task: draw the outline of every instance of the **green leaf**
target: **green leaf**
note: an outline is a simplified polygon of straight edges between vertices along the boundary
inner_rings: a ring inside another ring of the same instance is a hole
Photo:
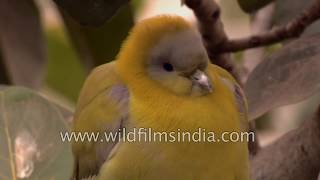
[[[61,7],[73,18],[81,24],[84,25],[88,25],[99,26],[103,24],[108,20],[112,18],[113,16],[120,8],[128,3],[128,0],[53,0]]]
[[[299,39],[287,45],[267,58],[254,69],[244,87],[248,99],[249,109],[249,116],[251,120],[258,117],[272,109],[278,107],[285,105],[296,103],[305,99],[320,91],[320,35],[312,36]]]
[[[76,22],[66,14],[62,12],[67,29],[69,33],[65,33],[62,29],[53,28],[47,29],[47,37],[49,58],[48,69],[46,80],[47,85],[52,89],[67,97],[74,102],[77,100],[81,88],[87,73],[94,67],[107,62],[113,60],[117,54],[123,41],[127,36],[129,31],[133,25],[133,13],[131,7],[128,5],[121,9],[117,15],[113,17],[111,21],[107,22],[102,27],[83,27]],[[70,38],[66,36],[70,34]]]
[[[31,0],[24,1],[18,0],[0,0],[0,40],[1,50],[0,67],[2,76],[6,76],[6,78],[0,77],[2,83],[8,83],[8,78],[11,83],[21,85],[33,88],[38,88],[41,84],[46,64],[46,58],[44,38],[42,31],[40,19],[38,11],[33,1]]]
[[[130,3],[132,6],[135,13],[138,12],[139,12],[139,11],[144,5],[146,0],[131,0]]]
[[[66,97],[73,102],[76,102],[81,88],[86,76],[86,72],[83,64],[79,61],[79,57],[70,43],[64,32],[60,29],[55,28],[51,28],[47,30],[46,36],[47,38],[48,55],[49,59],[48,66],[48,70],[46,78],[46,84],[52,89]]]
[[[278,26],[286,24],[303,12],[306,8],[310,7],[314,1],[314,0],[279,0],[275,2],[274,22],[274,24]],[[320,32],[320,22],[315,22],[315,23],[308,27],[305,31],[303,35],[313,35],[319,32]]]
[[[41,96],[34,92],[25,88],[13,87],[2,87],[0,91],[0,175],[0,179],[6,180],[17,179],[57,179],[66,180],[71,177],[72,169],[72,157],[70,144],[62,141],[59,133],[68,131],[65,120],[56,106],[49,102]]]
[[[134,23],[133,20],[133,14],[131,6],[128,5],[121,9],[121,10],[111,21],[107,22],[100,27],[85,27],[80,25],[71,19],[67,14],[63,14],[64,19],[72,41],[88,70],[94,67],[108,62],[114,60],[119,51],[123,42],[126,38],[130,30]]]
[[[274,1],[275,0],[238,0],[238,2],[240,6],[245,12],[250,13],[251,13],[258,10],[262,8],[268,4]]]

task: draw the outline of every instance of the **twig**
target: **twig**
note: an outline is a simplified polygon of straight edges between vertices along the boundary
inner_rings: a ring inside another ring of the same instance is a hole
[[[288,39],[298,37],[303,33],[305,29],[313,23],[320,18],[320,0],[315,0],[315,2],[307,9],[290,22],[283,26],[276,27],[271,31],[243,38],[235,39],[228,39],[223,29],[223,26],[220,19],[220,9],[218,5],[214,1],[198,0],[185,0],[186,5],[193,10],[198,19],[200,23],[200,30],[202,33],[207,47],[210,54],[215,57],[222,54],[226,53],[239,51],[247,49],[269,45]]]
[[[254,35],[249,37],[231,40],[227,40],[209,50],[215,54],[219,54],[229,52],[234,52],[243,50],[251,48],[259,47],[273,44],[288,39],[298,37],[303,33],[305,29],[313,23],[320,18],[320,0],[315,0],[311,7],[307,9],[286,25],[274,28],[274,29],[268,32],[262,33],[258,35]]]
[[[268,147],[264,148],[255,156],[251,162],[251,179],[254,180],[299,180],[303,179],[316,180],[318,176],[320,168],[320,105],[316,116],[313,120],[309,120],[305,121],[303,125],[297,129],[288,133],[281,138],[276,142]]]

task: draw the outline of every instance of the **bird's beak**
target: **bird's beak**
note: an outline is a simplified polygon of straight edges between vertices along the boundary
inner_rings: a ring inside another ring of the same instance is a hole
[[[191,79],[193,83],[197,85],[201,88],[209,92],[212,92],[212,85],[209,78],[208,77],[203,71],[199,70],[195,71],[191,76]]]

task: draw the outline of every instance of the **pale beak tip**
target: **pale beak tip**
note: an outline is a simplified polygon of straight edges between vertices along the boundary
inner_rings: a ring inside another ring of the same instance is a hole
[[[192,77],[193,81],[197,84],[202,88],[206,90],[210,93],[213,91],[213,88],[209,78],[208,77],[205,73],[199,70],[197,70],[193,75]]]

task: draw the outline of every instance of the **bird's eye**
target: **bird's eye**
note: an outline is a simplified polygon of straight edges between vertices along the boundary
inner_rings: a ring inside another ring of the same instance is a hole
[[[174,68],[173,67],[170,63],[163,63],[163,69],[169,72],[173,71]]]

